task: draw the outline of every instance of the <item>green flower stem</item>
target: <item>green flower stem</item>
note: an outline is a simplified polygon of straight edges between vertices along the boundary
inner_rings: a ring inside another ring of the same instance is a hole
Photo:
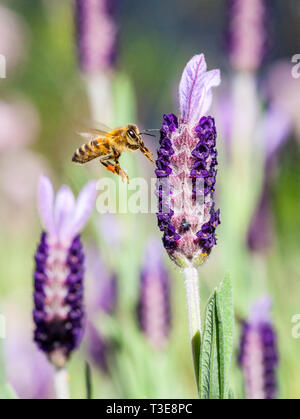
[[[69,399],[70,397],[69,393],[68,376],[66,369],[62,368],[57,370],[56,369],[54,376],[54,383],[56,395],[57,400],[58,399]]]
[[[197,387],[199,387],[199,360],[200,354],[201,332],[200,300],[199,288],[198,273],[196,268],[189,267],[184,269],[185,284],[187,300],[188,312],[190,334],[192,353],[193,362]]]

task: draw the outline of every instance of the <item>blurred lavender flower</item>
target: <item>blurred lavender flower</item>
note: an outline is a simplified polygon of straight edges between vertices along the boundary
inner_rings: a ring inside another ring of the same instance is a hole
[[[270,198],[272,174],[275,167],[277,167],[277,159],[280,154],[280,151],[288,139],[292,129],[292,121],[286,110],[278,105],[276,101],[268,100],[264,112],[257,123],[256,132],[259,132],[259,143],[254,137],[253,141],[256,141],[256,149],[260,151],[264,156],[264,183],[262,188],[262,192],[252,217],[248,232],[248,242],[249,248],[253,251],[258,251],[265,250],[271,244],[273,233],[272,212]],[[218,95],[214,109],[218,118],[220,135],[225,141],[227,152],[229,162],[230,161],[233,147],[232,138],[234,122],[234,114],[232,92],[228,87]],[[263,90],[266,89],[267,81],[263,84]]]
[[[76,0],[76,27],[78,51],[80,66],[83,73],[89,99],[93,121],[101,121],[110,126],[114,122],[113,101],[111,82],[111,77],[116,54],[116,44],[117,28],[114,21],[116,9],[115,6],[115,0]]]
[[[266,77],[263,81],[262,90],[265,96],[266,101],[271,104],[277,112],[277,115],[282,114],[289,118],[290,125],[297,135],[297,137],[300,141],[300,86],[299,79],[292,77],[292,65],[290,62],[284,61],[279,61],[272,65]]]
[[[64,366],[70,354],[79,344],[82,338],[84,313],[83,308],[83,266],[84,256],[79,233],[86,223],[94,205],[96,197],[96,186],[94,181],[90,182],[81,190],[76,203],[73,194],[67,186],[62,186],[57,193],[56,199],[54,204],[54,190],[48,178],[42,176],[39,183],[38,200],[40,214],[45,230],[41,236],[41,240],[35,255],[36,266],[34,276],[34,297],[35,307],[33,315],[36,326],[34,336],[35,341],[41,350],[47,354],[51,363],[59,368]]]
[[[270,163],[270,161],[278,152],[284,144],[291,132],[292,126],[291,118],[288,113],[284,108],[279,106],[276,102],[268,99],[265,110],[257,124],[257,129],[260,133],[260,141],[262,137],[262,142],[256,146],[263,150],[262,151],[265,157],[265,166],[267,167]],[[221,94],[217,95],[214,111],[218,117],[220,134],[225,143],[228,150],[229,158],[231,153],[232,143],[231,145],[234,121],[234,113],[232,91],[228,88],[221,90]],[[266,83],[262,88],[266,88]]]
[[[107,374],[109,370],[108,361],[108,356],[111,355],[111,346],[109,341],[99,332],[98,328],[95,327],[92,322],[88,322],[86,330],[86,341],[87,349],[89,356],[95,365],[100,368],[103,373]]]
[[[268,297],[263,297],[252,307],[251,313],[247,321],[243,322],[243,326],[238,361],[244,373],[246,397],[250,399],[270,399],[275,397],[277,389],[276,376],[276,369],[278,362],[278,357],[276,343],[276,335],[271,321],[269,312],[271,307],[271,299]]]
[[[164,246],[172,260],[178,265],[182,267],[192,266],[196,267],[204,262],[216,243],[215,230],[219,223],[219,210],[215,211],[214,206],[214,196],[217,160],[215,123],[213,118],[204,116],[209,109],[212,101],[212,88],[220,84],[220,74],[219,70],[206,71],[206,62],[203,54],[195,56],[189,61],[184,70],[179,87],[180,111],[180,120],[174,114],[164,115],[161,131],[160,146],[158,153],[156,173],[158,180],[159,211],[157,215],[159,228],[164,232],[163,240]]]
[[[115,6],[115,0],[76,0],[76,17],[77,41],[80,65],[84,73],[93,73],[110,69],[113,65],[115,58],[117,28],[114,22]]]
[[[264,141],[264,182],[261,195],[251,221],[248,232],[248,245],[251,251],[259,251],[266,250],[272,242],[273,232],[273,221],[271,203],[271,182],[273,170],[277,165],[277,159],[280,151],[289,137],[291,130],[291,120],[287,113],[279,110],[275,104],[269,103],[265,113],[262,118],[261,127],[262,136]]]
[[[29,318],[27,318],[27,314],[20,311],[19,306],[11,305],[3,310],[7,321],[6,327],[7,331],[6,337],[3,341],[4,363],[6,379],[11,385],[20,399],[45,399],[54,397],[53,379],[54,371],[41,352],[39,352],[30,338],[32,332],[31,330],[32,326]]]
[[[272,242],[273,236],[273,220],[271,204],[270,189],[269,185],[265,184],[263,188],[263,191],[254,214],[251,221],[248,231],[247,243],[250,250],[260,252],[264,250],[268,249]]]
[[[255,71],[260,65],[266,53],[267,45],[269,41],[267,28],[269,24],[269,4],[268,0],[227,0],[228,10],[228,21],[226,38],[230,61],[233,68],[238,71]]]
[[[28,41],[28,29],[26,25],[24,20],[18,15],[8,8],[1,5],[0,8],[0,54],[5,56],[6,64],[7,69],[16,68],[17,66],[26,54]]]
[[[140,277],[140,291],[137,309],[138,319],[140,327],[149,343],[156,349],[163,349],[167,343],[171,325],[170,298],[170,281],[169,276],[164,266],[160,243],[155,239],[151,239],[148,243],[146,250]]]
[[[96,247],[92,247],[87,250],[87,265],[89,268],[88,277],[91,281],[88,282],[87,298],[87,309],[89,320],[87,324],[87,331],[85,339],[88,353],[95,364],[104,372],[108,373],[108,357],[113,353],[113,344],[108,336],[94,325],[105,315],[113,315],[116,309],[117,301],[117,275],[108,273]]]

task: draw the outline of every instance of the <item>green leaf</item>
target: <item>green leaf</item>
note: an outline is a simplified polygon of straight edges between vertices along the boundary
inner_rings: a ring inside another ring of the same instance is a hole
[[[229,377],[231,361],[233,340],[233,325],[234,321],[233,306],[233,302],[232,283],[229,275],[226,275],[219,288],[216,292],[216,308],[217,320],[219,352],[220,370],[220,382],[221,398],[228,398],[229,392]]]
[[[195,369],[195,374],[197,385],[199,382],[199,368],[200,350],[201,340],[200,331],[198,330],[196,334],[193,336],[192,341],[192,352],[193,362]]]
[[[205,317],[203,334],[200,352],[199,381],[199,397],[202,399],[219,398],[220,394],[219,375],[218,347],[217,342],[216,308],[216,292],[208,300],[205,312]]]
[[[233,309],[232,286],[230,277],[226,276],[219,287],[208,300],[205,312],[204,327],[200,351],[199,376],[199,397],[205,399],[229,398],[229,376],[232,351],[233,331]]]

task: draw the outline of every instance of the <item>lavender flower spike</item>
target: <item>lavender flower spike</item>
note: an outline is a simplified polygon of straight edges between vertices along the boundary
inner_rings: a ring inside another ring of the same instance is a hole
[[[58,368],[63,368],[71,352],[79,345],[83,332],[83,320],[84,316],[83,305],[83,268],[84,255],[79,234],[87,221],[94,205],[96,197],[96,186],[94,181],[88,183],[81,191],[76,202],[73,194],[67,186],[63,186],[58,190],[55,201],[52,184],[47,177],[42,176],[39,183],[38,194],[38,203],[40,215],[45,230],[41,236],[41,240],[35,255],[34,290],[34,301],[35,307],[33,313],[35,325],[34,339],[39,348],[46,353],[50,362]]]
[[[115,60],[116,50],[116,46],[117,28],[114,22],[115,8],[115,0],[76,0],[76,18],[77,40],[79,59],[81,68],[84,73],[91,74],[96,72],[110,70],[113,66]]]
[[[276,335],[270,317],[269,313],[271,306],[271,299],[268,297],[264,297],[257,302],[252,308],[249,319],[243,323],[243,327],[238,361],[243,371],[245,379],[245,383],[246,397],[250,399],[270,399],[275,397],[277,388],[276,379],[276,369],[278,361],[276,342]]]
[[[212,101],[212,88],[220,85],[220,74],[219,70],[206,71],[206,62],[203,54],[193,57],[188,63],[183,72],[179,88],[180,115],[179,120],[172,114],[164,115],[161,131],[160,146],[158,153],[156,174],[158,179],[157,191],[159,200],[158,224],[160,229],[164,232],[163,243],[171,259],[180,267],[198,267],[206,260],[216,242],[215,233],[216,227],[220,224],[219,215],[219,210],[215,210],[214,198],[217,158],[215,120],[210,116],[205,116],[209,109]]]
[[[226,38],[230,61],[233,68],[238,71],[254,71],[258,69],[267,51],[269,41],[268,36],[269,16],[270,0],[227,0],[228,6],[228,24]]]
[[[105,264],[100,255],[97,247],[91,246],[86,253],[86,259],[88,268],[87,273],[87,313],[88,319],[86,327],[86,337],[85,335],[86,348],[90,358],[93,362],[95,366],[99,367],[104,373],[109,373],[110,362],[115,352],[115,346],[113,340],[107,332],[104,325],[104,330],[99,329],[98,324],[100,320],[101,325],[106,323],[101,321],[103,316],[108,317],[112,317],[115,313],[118,301],[118,282],[117,275],[108,271],[105,266]]]
[[[144,334],[147,340],[153,348],[160,350],[166,346],[170,330],[171,322],[170,299],[170,279],[163,263],[162,252],[160,243],[155,239],[150,239],[147,245],[143,265],[140,276],[140,291],[137,309],[138,319],[140,327]]]

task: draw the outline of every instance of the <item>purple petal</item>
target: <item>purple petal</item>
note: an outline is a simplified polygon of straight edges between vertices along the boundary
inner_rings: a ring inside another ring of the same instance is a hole
[[[289,117],[285,112],[278,109],[274,106],[271,106],[265,115],[263,123],[264,134],[266,150],[266,159],[268,159],[283,145],[289,134],[291,130],[291,121]]]
[[[155,269],[163,264],[163,248],[161,244],[161,241],[155,237],[151,237],[148,241],[147,246],[145,251],[145,255],[143,264],[143,268],[146,270],[155,270]]]
[[[232,93],[230,89],[226,85],[226,88],[222,88],[218,89],[218,95],[214,104],[214,109],[213,113],[214,113],[218,122],[218,130],[220,133],[221,138],[225,140],[225,145],[229,151],[229,149],[231,142],[232,133],[233,125],[233,118],[234,114]]]
[[[270,311],[272,304],[272,300],[270,296],[267,295],[262,297],[252,306],[249,318],[249,323],[254,327],[256,327],[263,323],[270,322]]]
[[[54,213],[55,222],[57,233],[63,237],[65,228],[67,228],[69,220],[71,220],[75,206],[75,201],[74,196],[71,190],[68,186],[64,185],[58,190],[56,197]]]
[[[53,187],[48,177],[42,175],[39,180],[38,191],[38,207],[43,226],[50,235],[55,235],[56,231],[54,217],[54,192]]]
[[[199,121],[200,117],[204,115],[208,110],[211,104],[212,96],[211,88],[219,85],[221,81],[220,78],[220,70],[213,70],[206,73],[206,62],[203,54],[195,56],[189,61],[184,70],[182,76],[179,87],[180,112],[183,122],[188,122],[192,125]]]
[[[86,223],[94,206],[97,194],[96,183],[95,181],[90,181],[92,182],[87,183],[81,191],[77,199],[75,207],[75,212],[69,224],[66,228],[65,232],[66,236],[73,237],[79,233]]]

